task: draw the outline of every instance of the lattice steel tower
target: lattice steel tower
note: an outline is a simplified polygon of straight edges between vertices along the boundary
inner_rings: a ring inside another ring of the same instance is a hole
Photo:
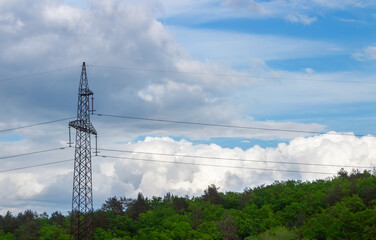
[[[90,96],[93,96],[93,92],[89,90],[85,62],[83,62],[78,94],[77,120],[71,121],[68,126],[76,129],[75,155],[74,168],[73,185],[72,204],[71,227],[71,234],[74,239],[93,239],[93,205],[92,182],[91,150],[91,134],[96,136],[97,132],[90,122],[90,111]]]

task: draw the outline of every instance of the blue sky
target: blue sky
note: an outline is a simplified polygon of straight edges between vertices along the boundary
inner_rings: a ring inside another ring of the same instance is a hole
[[[376,135],[375,115],[376,95],[376,3],[372,0],[271,0],[267,1],[251,0],[162,0],[119,0],[105,1],[37,0],[2,0],[0,4],[0,74],[3,79],[43,72],[50,73],[0,82],[0,130],[72,116],[76,114],[78,84],[82,62],[86,61],[90,88],[95,93],[95,107],[99,113],[172,120],[318,132],[330,132],[335,134],[316,134],[221,128],[118,119],[93,116],[92,121],[99,134],[99,147],[128,150],[248,159],[374,166],[376,155],[376,141],[374,137],[349,136],[353,134]],[[328,176],[339,169],[311,167],[295,165],[294,170],[329,172],[326,176],[305,173],[295,174],[268,171],[248,171],[187,166],[182,167],[93,157],[93,165],[95,208],[99,207],[105,199],[114,195],[133,197],[140,191],[147,196],[163,195],[167,192],[183,195],[201,195],[204,188],[213,183],[225,191],[240,191],[245,188],[287,179],[311,180]],[[72,163],[0,173],[0,213],[30,208],[43,211],[70,210]],[[52,124],[0,133],[0,157],[64,146],[68,140],[67,121]],[[73,158],[73,148],[58,152],[2,160],[1,170]],[[239,166],[284,169],[293,168],[276,164],[252,164],[241,162]],[[153,160],[156,156],[136,156]],[[201,159],[189,159],[196,163],[203,163]],[[187,161],[176,156],[174,160]],[[229,164],[217,160],[216,164]]]
[[[202,4],[190,4],[192,11],[181,14],[172,14],[159,18],[163,23],[171,29],[179,43],[194,56],[202,60],[217,61],[227,64],[236,69],[247,70],[255,56],[273,71],[282,71],[300,73],[310,68],[314,73],[309,76],[301,77],[315,80],[317,76],[339,74],[335,77],[328,77],[329,81],[343,81],[341,74],[354,73],[349,81],[364,81],[365,76],[373,80],[376,73],[375,66],[375,57],[359,60],[355,54],[370,46],[375,45],[376,37],[375,24],[376,26],[375,4],[369,1],[347,1],[342,3],[334,1],[333,6],[327,7],[327,3],[318,1],[297,1],[296,7],[288,8],[294,1],[226,1],[202,1]],[[302,106],[289,106],[289,109],[284,108],[280,111],[264,111],[260,112],[249,110],[249,114],[257,120],[295,121],[304,123],[315,122],[325,125],[327,129],[338,131],[349,131],[374,134],[376,130],[373,126],[375,99],[354,101],[344,103],[333,98],[331,102],[306,104]],[[261,47],[261,51],[268,52],[268,47],[275,48],[274,55],[252,54],[253,38],[257,38],[256,42],[265,40],[270,42],[265,48]],[[272,13],[256,15],[244,14],[247,9],[252,12],[251,5],[262,8]],[[280,50],[291,42],[302,45],[287,53]],[[358,83],[351,86],[359,89],[372,87],[375,85]],[[305,16],[312,21],[304,22],[304,18],[299,16]],[[278,11],[274,9],[279,4],[282,10]],[[344,94],[352,94],[350,87]],[[221,16],[220,10],[227,13]],[[233,59],[233,55],[237,57],[240,61]],[[278,39],[282,40],[278,48]],[[340,89],[343,83],[338,83]],[[337,87],[330,84],[330,87]],[[298,16],[294,18],[288,16]]]
[[[9,134],[3,134],[5,135],[1,135],[0,142],[9,142],[18,141],[22,140],[22,136],[15,135]]]
[[[324,42],[333,45],[334,50],[322,49],[321,56],[315,57],[308,55],[304,57],[276,61],[272,60],[265,62],[274,68],[292,71],[298,71],[308,66],[312,66],[315,70],[328,72],[348,70],[359,70],[374,73],[374,63],[356,61],[352,54],[366,47],[374,45],[376,34],[373,30],[376,24],[375,9],[375,4],[369,1],[345,1],[349,4],[338,2],[338,7],[325,8],[325,4],[320,5],[315,1],[295,1],[305,6],[303,10],[298,8],[284,9],[274,15],[272,8],[270,14],[258,16],[251,16],[251,12],[248,16],[242,17],[237,8],[236,4],[243,2],[243,10],[252,3],[267,8],[267,3],[280,4],[283,9],[294,1],[227,1],[233,4],[233,8],[227,9],[226,1],[202,1],[207,3],[192,7],[193,11],[189,13],[172,15],[160,18],[165,25],[200,31],[214,30],[229,35],[237,33],[257,35],[268,35]],[[294,20],[288,17],[293,15],[306,16],[314,19],[309,24],[298,19]],[[228,14],[222,17],[220,13],[216,14],[214,10],[220,10],[226,8]],[[176,37],[189,49],[189,43],[184,42],[177,33]],[[200,39],[199,42],[213,41],[218,39]],[[364,3],[358,7],[357,3]],[[206,6],[207,10],[201,10]],[[201,13],[201,17],[195,17]]]

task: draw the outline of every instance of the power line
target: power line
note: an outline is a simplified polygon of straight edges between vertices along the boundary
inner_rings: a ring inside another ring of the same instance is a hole
[[[64,150],[70,147],[61,147],[59,148],[55,148],[43,150],[31,152],[14,155],[12,155],[1,157],[0,156],[0,160],[5,159],[18,157],[23,156],[25,156],[37,154],[49,152],[60,150]]]
[[[20,170],[26,169],[39,167],[44,166],[57,164],[61,163],[70,162],[74,160],[75,159],[67,159],[69,160],[65,160],[50,162],[41,164],[33,165],[22,167],[15,168],[3,170],[0,170],[0,173],[15,171]]]
[[[180,74],[204,75],[209,76],[233,77],[238,78],[247,78],[270,79],[293,80],[301,81],[324,82],[347,83],[353,83],[372,84],[376,84],[376,82],[366,81],[347,81],[341,80],[323,79],[299,78],[281,77],[273,76],[269,76],[247,75],[228,74],[220,73],[216,73],[200,72],[180,71],[174,70],[152,69],[143,68],[129,67],[107,66],[91,65],[87,65],[87,66],[95,68],[119,69],[123,70],[134,71],[157,72],[167,73]]]
[[[357,168],[368,169],[372,169],[375,167],[373,167],[346,165],[324,164],[314,163],[290,162],[280,161],[273,161],[265,160],[249,159],[231,158],[219,157],[205,156],[174,154],[164,153],[146,152],[138,151],[122,150],[110,149],[102,148],[98,148],[98,150],[114,152],[123,152],[128,153],[143,154],[152,155],[165,156],[178,157],[191,158],[208,159],[219,160],[234,161],[249,162],[270,163],[282,164],[297,165],[318,166],[328,167]]]
[[[197,122],[182,121],[162,119],[149,118],[139,117],[127,116],[108,114],[104,114],[100,113],[98,114],[94,114],[94,115],[106,117],[120,118],[137,120],[150,121],[159,122],[172,123],[181,124],[194,125],[203,126],[218,127],[231,128],[240,129],[255,130],[268,131],[285,132],[304,133],[311,134],[336,135],[345,136],[368,137],[373,137],[375,136],[368,135],[364,135],[347,133],[325,132],[312,131],[287,129],[275,128],[254,127],[248,126],[241,126],[221,124],[220,124]]]
[[[0,133],[5,132],[21,129],[26,128],[38,126],[49,124],[53,123],[67,120],[75,118],[73,117],[67,117],[69,118],[64,118],[50,121],[39,123],[28,125],[12,128],[0,130]]]
[[[218,165],[210,164],[192,163],[172,161],[155,160],[136,158],[131,158],[115,156],[99,155],[97,155],[104,158],[125,159],[127,160],[142,161],[159,163],[180,164],[184,165],[205,166],[209,167],[230,168],[238,169],[251,170],[267,171],[284,172],[306,173],[314,174],[331,175],[335,174],[337,173],[329,172],[314,172],[310,171],[290,170],[278,169],[258,168],[246,167],[238,166],[234,166]],[[44,166],[57,164],[66,162],[70,162],[74,160],[75,159],[67,159],[69,160],[64,160],[51,162],[47,163],[33,165],[15,168],[10,169],[0,170],[0,173],[8,172],[26,169],[39,167]]]
[[[56,72],[63,71],[75,68],[78,68],[75,66],[73,67],[69,67],[47,71],[41,72],[30,74],[15,77],[3,78],[5,79],[0,79],[0,82],[4,82],[8,81],[21,79],[26,78],[37,76],[38,76],[42,75]]]
[[[97,155],[104,158],[106,158],[123,159],[137,161],[141,161],[157,163],[181,164],[184,165],[205,166],[209,167],[230,168],[238,169],[251,170],[269,171],[282,172],[306,173],[315,174],[324,174],[326,175],[331,174],[335,174],[337,173],[329,172],[317,172],[307,171],[293,170],[275,169],[277,168],[272,169],[266,168],[259,168],[249,167],[237,166],[217,165],[211,164],[195,163],[189,162],[191,163],[183,162],[158,160],[144,159],[140,158],[122,157],[117,156]]]

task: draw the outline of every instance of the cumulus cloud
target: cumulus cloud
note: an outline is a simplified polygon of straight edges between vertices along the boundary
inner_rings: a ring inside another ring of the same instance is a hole
[[[222,191],[241,191],[246,188],[255,187],[261,184],[269,184],[277,180],[299,179],[304,180],[332,177],[341,168],[309,165],[295,165],[272,163],[281,162],[373,167],[376,154],[376,138],[372,136],[357,137],[349,135],[337,135],[331,134],[314,136],[306,138],[297,138],[287,143],[282,143],[274,148],[263,148],[256,146],[243,150],[239,148],[224,148],[214,144],[194,144],[187,140],[174,140],[168,137],[148,137],[135,143],[123,144],[112,144],[110,148],[131,151],[142,153],[120,153],[101,151],[102,155],[129,158],[127,159],[93,157],[94,198],[96,207],[100,207],[106,198],[115,195],[119,196],[134,197],[140,192],[149,197],[154,195],[161,196],[168,192],[181,195],[199,196],[207,186],[213,183],[220,187]],[[20,172],[0,174],[1,205],[20,210],[32,205],[27,204],[34,202],[33,208],[43,209],[43,205],[37,201],[45,201],[44,210],[47,206],[51,210],[59,204],[65,210],[69,210],[69,200],[71,185],[66,183],[71,181],[72,173],[68,166],[53,167],[40,176],[41,167],[27,174]],[[182,155],[220,158],[241,159],[245,161],[183,157]],[[176,156],[147,154],[152,153],[171,154]],[[288,172],[282,172],[286,170],[298,171],[298,173]],[[225,167],[201,166],[203,165],[216,165]],[[177,164],[182,163],[192,163],[197,165]],[[352,167],[346,167],[345,170],[351,171]],[[315,174],[306,172],[316,172],[325,174]],[[266,162],[255,162],[257,160]]]
[[[196,145],[186,140],[175,141],[169,138],[147,137],[142,141],[125,146],[125,149],[140,152],[166,153],[178,155],[190,155],[240,159],[291,162],[346,165],[355,166],[373,166],[373,159],[376,153],[373,147],[376,143],[375,138],[370,136],[359,138],[352,136],[320,135],[307,138],[296,138],[287,144],[281,143],[277,148],[262,148],[257,146],[244,150],[237,148],[232,149],[224,148],[214,144],[207,145],[203,144]],[[213,183],[221,187],[223,191],[240,191],[247,187],[253,187],[266,182],[270,183],[275,180],[290,179],[294,174],[285,172],[242,169],[220,168],[192,165],[194,166],[174,164],[143,162],[134,162],[125,159],[114,162],[115,174],[119,177],[124,175],[137,180],[133,182],[134,190],[133,197],[139,190],[148,196],[155,195],[162,195],[169,191],[179,194],[190,194],[199,195],[208,184]],[[277,170],[291,170],[329,173],[325,175],[306,173],[295,174],[296,178],[304,180],[310,180],[318,178],[325,178],[338,171],[340,167],[328,167],[296,165],[282,165],[274,163],[258,163],[254,162],[205,159],[201,159],[152,155],[134,153],[122,156],[138,159],[159,160],[175,162],[179,162],[252,168],[265,168]]]
[[[376,60],[376,46],[369,46],[353,54],[353,56],[356,60],[361,61],[365,61]]]

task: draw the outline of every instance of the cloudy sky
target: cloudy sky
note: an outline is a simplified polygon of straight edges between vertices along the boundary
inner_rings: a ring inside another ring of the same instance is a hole
[[[90,88],[95,93],[95,107],[98,113],[132,117],[250,127],[259,130],[194,125],[92,116],[92,122],[99,134],[98,147],[134,152],[113,152],[101,150],[100,154],[117,158],[93,157],[94,208],[99,208],[106,199],[113,196],[135,197],[138,191],[149,197],[155,195],[162,196],[168,192],[181,195],[200,196],[208,185],[214,183],[223,191],[241,191],[246,188],[288,179],[312,180],[332,176],[343,165],[350,171],[353,166],[364,167],[375,166],[376,146],[375,104],[376,100],[376,3],[372,0],[267,0],[199,0],[195,1],[149,0],[140,1],[128,0],[37,0],[1,0],[0,5],[0,141],[0,215],[9,210],[16,212],[26,209],[51,212],[57,210],[67,213],[71,207],[73,161],[12,171],[7,170],[71,159],[75,157],[73,148],[10,158],[8,156],[68,146],[68,120],[10,131],[3,130],[75,116],[77,104],[77,91],[82,62],[86,61]],[[186,157],[180,155],[198,156],[202,158]],[[160,153],[172,156],[146,153]]]

